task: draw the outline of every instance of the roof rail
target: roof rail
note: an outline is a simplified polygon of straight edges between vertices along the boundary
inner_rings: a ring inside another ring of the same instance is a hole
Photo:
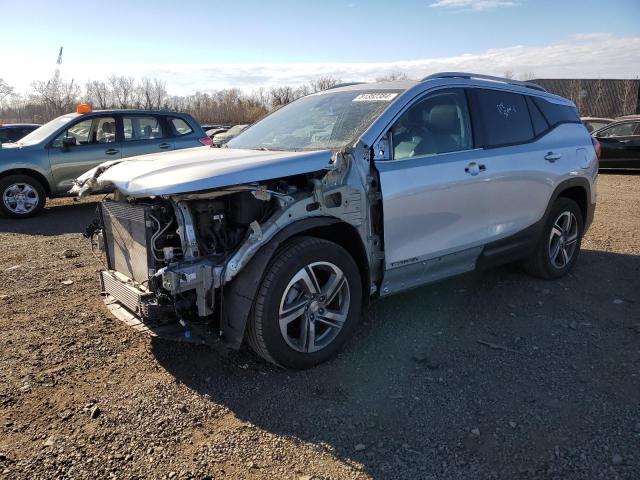
[[[344,87],[355,85],[363,84],[367,82],[343,82],[345,83],[340,83],[327,88],[326,90],[327,90]]]
[[[450,78],[479,79],[510,84],[512,85],[534,89],[540,91],[546,92],[546,90],[541,86],[531,82],[521,81],[507,78],[464,72],[440,72],[442,73],[437,73],[424,77],[421,81],[437,79]]]

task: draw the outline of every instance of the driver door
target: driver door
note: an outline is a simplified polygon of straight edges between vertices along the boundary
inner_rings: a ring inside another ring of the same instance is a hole
[[[121,158],[121,144],[116,133],[116,118],[112,116],[92,116],[88,118],[83,118],[71,125],[54,139],[49,148],[49,159],[57,193],[66,193],[73,185],[73,180],[87,171],[104,162]],[[75,145],[65,146],[62,141],[65,136],[75,138]]]
[[[467,271],[472,270],[488,234],[487,223],[487,195],[485,167],[478,154],[481,150],[474,150],[468,105],[464,89],[454,88],[430,92],[410,106],[395,122],[388,135],[391,142],[390,160],[375,160],[382,189],[385,256],[385,275],[381,294],[385,295]]]

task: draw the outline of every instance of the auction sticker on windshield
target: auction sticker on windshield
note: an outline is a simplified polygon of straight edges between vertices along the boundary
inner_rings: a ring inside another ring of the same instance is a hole
[[[357,96],[351,101],[356,102],[388,102],[394,98],[399,94],[395,93],[365,93]]]

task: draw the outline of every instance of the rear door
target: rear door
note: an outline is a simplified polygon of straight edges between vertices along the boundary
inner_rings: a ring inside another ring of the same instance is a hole
[[[123,138],[123,158],[139,155],[168,151],[174,149],[174,144],[168,132],[168,127],[164,124],[162,116],[150,114],[122,114]]]
[[[115,160],[121,158],[121,144],[116,135],[116,118],[111,115],[97,115],[89,117],[82,117],[76,122],[71,124],[48,145],[48,154],[53,176],[55,181],[55,188],[58,193],[67,192],[73,185],[73,180],[87,171],[106,161]],[[63,138],[66,136],[75,138],[76,146],[63,146]]]
[[[556,135],[553,140],[548,136],[550,128],[540,110],[535,105],[534,99],[516,92],[498,89],[474,88],[469,91],[477,143],[483,149],[477,156],[479,162],[486,166],[483,188],[487,214],[484,218],[486,231],[486,242],[490,243],[513,235],[536,223],[543,216],[556,183],[575,160],[575,144],[572,138],[565,140]]]

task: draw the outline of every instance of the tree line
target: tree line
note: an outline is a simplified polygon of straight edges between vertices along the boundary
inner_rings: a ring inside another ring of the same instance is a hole
[[[20,94],[0,77],[0,122],[27,122],[44,123],[60,115],[74,111],[78,103],[88,102],[94,109],[124,109],[131,108],[153,110],[169,110],[189,113],[202,123],[217,124],[234,124],[253,123],[271,111],[303,96],[325,90],[341,83],[340,79],[329,76],[322,76],[297,87],[285,85],[258,89],[250,93],[234,88],[208,92],[199,92],[189,95],[171,95],[167,90],[165,82],[156,78],[111,75],[106,80],[90,80],[83,85],[64,80],[58,69],[49,80],[32,82],[28,92]],[[375,80],[378,81],[408,79],[407,74],[400,72],[392,72]]]
[[[20,94],[0,77],[0,122],[29,122],[44,123],[60,115],[74,111],[78,103],[87,102],[95,109],[124,109],[131,108],[153,110],[170,110],[190,113],[202,123],[229,124],[251,123],[261,118],[271,111],[307,94],[318,92],[339,84],[341,80],[328,76],[320,77],[299,87],[285,86],[262,88],[250,93],[234,88],[210,92],[199,92],[189,95],[172,95],[168,92],[164,81],[154,78],[112,75],[105,80],[91,80],[82,85],[64,79],[57,69],[49,80],[32,82],[28,92]]]
[[[208,92],[199,92],[189,95],[171,95],[167,90],[165,82],[156,78],[111,75],[106,80],[92,80],[80,85],[73,81],[65,81],[57,69],[49,80],[32,82],[28,92],[20,94],[0,77],[0,122],[27,122],[44,123],[62,114],[74,111],[78,103],[87,102],[95,109],[132,108],[154,110],[171,110],[189,113],[202,123],[221,124],[252,123],[274,110],[302,96],[325,90],[339,84],[342,80],[329,76],[323,76],[297,87],[285,85],[259,89],[250,93],[234,88]],[[571,99],[577,105],[582,115],[594,115],[605,109],[615,109],[615,115],[635,113],[637,101],[637,87],[633,80],[617,81],[603,81],[582,81],[576,79],[554,87],[559,91],[553,92]],[[382,81],[409,79],[408,74],[401,72],[392,72],[375,80]],[[512,71],[506,71],[504,77],[530,80],[536,77],[532,71],[516,76]]]

